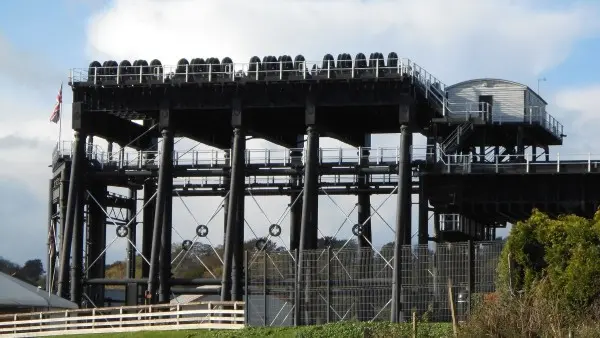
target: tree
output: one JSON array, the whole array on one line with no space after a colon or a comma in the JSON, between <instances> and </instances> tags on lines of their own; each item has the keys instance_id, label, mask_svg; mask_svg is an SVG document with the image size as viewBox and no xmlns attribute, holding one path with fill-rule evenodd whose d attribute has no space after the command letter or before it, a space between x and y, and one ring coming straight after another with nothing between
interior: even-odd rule
<instances>
[{"instance_id":1,"label":"tree","mask_svg":"<svg viewBox=\"0 0 600 338\"><path fill-rule=\"evenodd\" d=\"M507 337L518 336L541 337L557 337L570 335L572 329L575 336L598 336L598 331L589 325L598 321L600 316L600 265L600 212L590 219L570 215L561 216L555 219L534 209L530 218L514 225L507 239L498 263L497 290L493 297L482 297L464 329L464 336L486 336ZM576 330L584 330L587 325L594 330L579 335Z\"/></svg>"}]
</instances>

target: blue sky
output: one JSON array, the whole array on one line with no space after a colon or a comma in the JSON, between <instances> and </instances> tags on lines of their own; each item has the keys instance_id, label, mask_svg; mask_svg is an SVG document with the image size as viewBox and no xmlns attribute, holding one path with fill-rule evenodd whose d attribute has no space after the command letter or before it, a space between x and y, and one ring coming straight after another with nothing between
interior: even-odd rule
<instances>
[{"instance_id":1,"label":"blue sky","mask_svg":"<svg viewBox=\"0 0 600 338\"><path fill-rule=\"evenodd\" d=\"M51 151L56 141L57 127L47 122L59 86L71 67L86 67L91 60L153 58L172 64L182 57L232 56L235 61L245 62L253 55L303 54L309 59L320 60L325 53L388 52L393 51L420 64L447 84L478 77L497 77L522 82L536 89L538 78L546 77L547 81L541 83L541 94L550 104L549 109L565 126L568 137L561 152L588 153L600 139L596 130L600 125L594 102L600 97L600 1L488 0L462 0L449 3L444 0L411 1L407 0L290 0L285 2L273 0L246 1L228 0L213 2L202 0L117 0L113 1L73 0L42 1L26 0L4 0L0 5L0 102L3 113L0 117L0 178L5 192L0 197L13 203L0 203L0 255L18 262L45 255L47 185ZM204 198L189 202L197 218L204 219L219 202ZM176 206L175 222L182 232L192 232L195 224L182 206ZM334 231L343 220L338 213L324 213L319 223ZM270 218L278 218L288 200L279 199L269 205ZM378 136L373 141L374 146L395 146L398 136ZM112 260L124 256L123 245L117 244L109 256ZM394 207L392 202L381 210L385 218L394 220ZM355 198L339 198L338 202L350 211ZM70 138L68 115L64 116L63 135ZM65 114L69 113L71 96L65 88ZM248 145L255 148L271 145L258 140ZM323 146L340 146L338 141L323 140ZM262 219L252 216L251 223L262 224ZM387 228L381 221L374 221L383 231ZM389 235L381 232L379 244Z\"/></svg>"}]
</instances>

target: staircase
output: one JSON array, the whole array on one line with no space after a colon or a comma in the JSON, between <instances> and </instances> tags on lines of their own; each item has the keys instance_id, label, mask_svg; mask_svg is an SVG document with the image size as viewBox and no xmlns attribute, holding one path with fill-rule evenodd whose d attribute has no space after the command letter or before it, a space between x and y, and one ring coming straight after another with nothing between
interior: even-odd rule
<instances>
[{"instance_id":1,"label":"staircase","mask_svg":"<svg viewBox=\"0 0 600 338\"><path fill-rule=\"evenodd\" d=\"M442 151L446 154L450 154L454 153L463 145L463 141L469 137L473 133L474 129L473 123L471 121L467 121L457 126L454 130L441 144Z\"/></svg>"}]
</instances>

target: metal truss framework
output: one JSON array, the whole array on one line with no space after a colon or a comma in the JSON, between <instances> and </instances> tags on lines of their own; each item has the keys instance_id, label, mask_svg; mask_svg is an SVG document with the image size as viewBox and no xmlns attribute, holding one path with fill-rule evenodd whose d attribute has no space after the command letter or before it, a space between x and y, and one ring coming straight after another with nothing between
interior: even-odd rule
<instances>
[{"instance_id":1,"label":"metal truss framework","mask_svg":"<svg viewBox=\"0 0 600 338\"><path fill-rule=\"evenodd\" d=\"M402 320L403 297L402 292L404 249L414 236L412 229L412 195L418 195L418 244L444 239L441 232L460 232L474 240L488 240L497 224L472 220L468 225L450 226L452 219L440 214L435 204L450 205L446 195L433 200L433 189L428 186L429 174L450 174L479 165L497 165L507 155L523 156L527 142L542 144L538 139L525 137L525 128L538 128L541 140L562 138L562 126L543 111L528 115L528 121L520 121L517 146L484 138L477 144L484 152L473 152L473 143L463 143L476 122L483 127L497 124L486 105L465 106L447 101L444 84L411 61L389 54L387 65L379 53L366 64L345 61L335 67L329 60L309 71L303 59L290 70L284 60L272 66L253 64L214 68L211 64L179 65L171 72L159 62L148 66L143 59L123 68L111 61L103 67L96 62L83 73L73 69L70 81L74 91L73 116L74 142L58 145L53 155L54 178L51 185L49 258L57 273L48 280L56 280L57 293L81 304L83 297L95 306L102 300L104 284L127 285L127 302L167 302L175 295L201 291L177 286L213 286L202 294L220 294L222 300L240 300L252 294L243 280L262 255L263 264L271 259L262 253L268 240L279 240L285 249L283 257L294 264L284 272L305 291L303 306L296 288L293 323L312 323L322 294L310 294L322 267L310 256L318 249L319 237L336 237L349 220L357 240L357 266L368 268L375 259L388 270L392 286L387 301L392 322ZM172 278L172 273L189 257L206 266L196 244L206 242L223 265L221 276L210 270L213 278L189 280ZM105 277L104 253L117 239L127 242L127 278L109 281ZM332 236L326 236L318 226L319 195L328 197L346 220ZM220 196L224 200L204 224L184 200L187 196ZM381 218L393 234L392 260L373 245L371 219ZM173 199L180 199L197 225L194 234L182 233L172 225ZM255 196L287 195L291 202L278 218L268 215ZM396 196L396 220L388 223L371 203L372 194L386 195L385 202ZM208 239L209 225L222 210L225 233L223 249L217 248ZM371 148L370 134L400 132L399 146L389 148ZM245 203L256 203L269 228L261 231L244 216ZM264 138L286 147L282 150L246 150L247 136ZM229 150L202 151L194 149L176 150L177 136ZM330 197L334 195L357 195L356 220ZM335 137L356 147L349 150L319 148L319 138ZM245 256L243 246L246 229L257 239L257 252ZM413 132L427 135L427 147L420 155L412 145ZM331 251L326 266L338 261L341 273L351 274L339 251ZM375 318L379 310L362 304L358 306L361 319ZM282 222L288 217L290 224L289 246L281 237ZM109 195L109 186L128 188L128 197ZM486 146L514 150L496 154L492 164ZM108 141L107 152L93 145L94 136ZM136 278L135 256L142 257L141 278ZM107 243L106 226L115 227L115 238ZM172 257L173 233L182 248ZM361 277L379 274L370 267L360 273ZM433 216L434 236L429 236L428 223ZM142 244L134 241L141 224ZM349 312L335 310L342 319ZM486 159L476 161L469 154ZM121 150L113 151L113 143ZM144 120L141 125L131 121Z\"/></svg>"}]
</instances>

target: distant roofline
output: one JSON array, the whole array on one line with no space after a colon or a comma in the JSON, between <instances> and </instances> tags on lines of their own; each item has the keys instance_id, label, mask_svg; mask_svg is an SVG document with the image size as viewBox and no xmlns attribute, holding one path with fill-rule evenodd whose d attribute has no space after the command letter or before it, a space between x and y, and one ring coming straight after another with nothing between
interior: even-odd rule
<instances>
[{"instance_id":1,"label":"distant roofline","mask_svg":"<svg viewBox=\"0 0 600 338\"><path fill-rule=\"evenodd\" d=\"M524 88L531 92L545 104L549 104L536 92L528 86L521 83L516 82L508 80L495 78L480 78L478 79L473 79L460 82L446 87L446 89L450 89L456 86L462 85L470 83L488 81L496 81L519 86Z\"/></svg>"}]
</instances>

